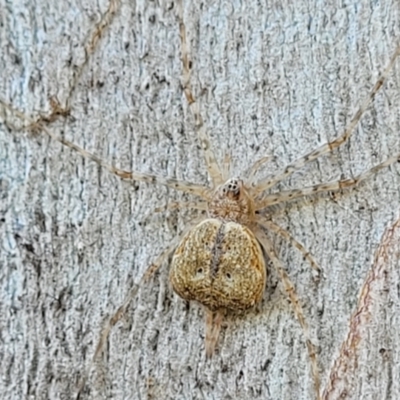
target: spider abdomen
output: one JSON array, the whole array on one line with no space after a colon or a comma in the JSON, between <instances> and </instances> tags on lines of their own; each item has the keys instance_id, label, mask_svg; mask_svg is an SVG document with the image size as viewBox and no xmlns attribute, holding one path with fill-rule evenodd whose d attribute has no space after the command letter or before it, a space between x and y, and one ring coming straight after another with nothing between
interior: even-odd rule
<instances>
[{"instance_id":1,"label":"spider abdomen","mask_svg":"<svg viewBox=\"0 0 400 400\"><path fill-rule=\"evenodd\" d=\"M243 310L251 307L261 300L265 285L266 275L264 256L261 248L253 233L246 227L234 222L211 218L203 221L187 233L177 248L172 260L169 277L174 290L179 296L186 300L194 300L202 304L211 310L225 309L234 310Z\"/></svg>"}]
</instances>

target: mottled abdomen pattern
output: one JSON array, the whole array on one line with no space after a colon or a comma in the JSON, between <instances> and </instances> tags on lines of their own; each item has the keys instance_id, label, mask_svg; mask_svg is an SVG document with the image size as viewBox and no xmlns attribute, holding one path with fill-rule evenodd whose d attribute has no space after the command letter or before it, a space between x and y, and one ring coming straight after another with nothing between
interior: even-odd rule
<instances>
[{"instance_id":1,"label":"mottled abdomen pattern","mask_svg":"<svg viewBox=\"0 0 400 400\"><path fill-rule=\"evenodd\" d=\"M213 311L222 309L235 310L244 310L253 306L261 300L266 282L266 272L263 252L253 233L246 227L234 222L228 222L217 219L207 219L188 232L179 245L174 254L170 269L170 281L176 293L185 300L195 300Z\"/></svg>"}]
</instances>

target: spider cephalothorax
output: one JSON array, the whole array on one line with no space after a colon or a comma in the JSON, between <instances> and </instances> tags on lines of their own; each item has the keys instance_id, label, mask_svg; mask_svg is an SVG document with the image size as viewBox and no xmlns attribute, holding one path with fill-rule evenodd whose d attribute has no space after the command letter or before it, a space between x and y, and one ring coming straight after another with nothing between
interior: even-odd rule
<instances>
[{"instance_id":1,"label":"spider cephalothorax","mask_svg":"<svg viewBox=\"0 0 400 400\"><path fill-rule=\"evenodd\" d=\"M249 226L254 220L255 213L254 208L254 204L252 199L242 180L237 178L233 178L228 180L223 184L216 188L212 198L208 205L208 213L210 217L220 219L224 221L230 221Z\"/></svg>"}]
</instances>

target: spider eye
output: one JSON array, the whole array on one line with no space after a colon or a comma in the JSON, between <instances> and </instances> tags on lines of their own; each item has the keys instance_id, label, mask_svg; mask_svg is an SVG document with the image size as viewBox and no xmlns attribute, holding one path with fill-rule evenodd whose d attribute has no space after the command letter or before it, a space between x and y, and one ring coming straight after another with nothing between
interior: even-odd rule
<instances>
[{"instance_id":1,"label":"spider eye","mask_svg":"<svg viewBox=\"0 0 400 400\"><path fill-rule=\"evenodd\" d=\"M203 269L202 268L198 268L196 272L198 274L202 274L203 273Z\"/></svg>"},{"instance_id":2,"label":"spider eye","mask_svg":"<svg viewBox=\"0 0 400 400\"><path fill-rule=\"evenodd\" d=\"M226 278L230 280L231 280L232 277L230 273L226 273Z\"/></svg>"},{"instance_id":3,"label":"spider eye","mask_svg":"<svg viewBox=\"0 0 400 400\"><path fill-rule=\"evenodd\" d=\"M227 195L235 197L239 196L240 192L240 185L238 180L236 179L231 179L225 183L222 189L222 193L225 195Z\"/></svg>"}]
</instances>

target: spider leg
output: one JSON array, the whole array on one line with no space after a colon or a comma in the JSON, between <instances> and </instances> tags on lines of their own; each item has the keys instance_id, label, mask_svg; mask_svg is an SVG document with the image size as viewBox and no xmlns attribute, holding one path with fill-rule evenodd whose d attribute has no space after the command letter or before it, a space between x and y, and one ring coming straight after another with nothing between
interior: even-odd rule
<instances>
[{"instance_id":1,"label":"spider leg","mask_svg":"<svg viewBox=\"0 0 400 400\"><path fill-rule=\"evenodd\" d=\"M146 281L153 275L168 258L174 251L176 247L177 247L181 240L186 234L188 232L204 218L201 216L191 221L191 222L183 231L183 232L175 236L175 237L171 242L167 248L162 251L162 252L153 263L153 264L149 266L144 275L142 279Z\"/></svg>"},{"instance_id":2,"label":"spider leg","mask_svg":"<svg viewBox=\"0 0 400 400\"><path fill-rule=\"evenodd\" d=\"M228 180L231 176L231 172L232 160L231 154L227 153L227 155L226 153L223 160L222 171L222 178L224 182Z\"/></svg>"},{"instance_id":3,"label":"spider leg","mask_svg":"<svg viewBox=\"0 0 400 400\"><path fill-rule=\"evenodd\" d=\"M129 305L136 295L141 285L147 282L151 277L160 267L164 262L170 256L177 246L183 236L196 224L203 218L199 217L193 221L183 232L175 236L175 237L169 245L146 270L139 282L134 285L126 297L123 303L112 316L108 321L106 325L103 329L100 335L100 338L93 356L92 363L89 368L90 369L102 352L112 329L124 316ZM81 390L83 389L84 381L81 385Z\"/></svg>"},{"instance_id":4,"label":"spider leg","mask_svg":"<svg viewBox=\"0 0 400 400\"><path fill-rule=\"evenodd\" d=\"M190 79L191 62L189 59L186 35L186 30L183 19L183 11L182 0L178 0L178 10L179 24L181 43L181 58L183 70L182 77L182 82L184 93L194 118L196 129L204 155L208 172L214 187L222 183L223 183L223 175L215 156L207 133L205 128L203 119L200 113L199 105L196 101L191 88Z\"/></svg>"},{"instance_id":5,"label":"spider leg","mask_svg":"<svg viewBox=\"0 0 400 400\"><path fill-rule=\"evenodd\" d=\"M265 163L271 160L272 157L268 156L264 156L256 161L254 163L248 170L248 172L246 172L242 175L248 177L250 184L253 185L255 177L256 174L261 166Z\"/></svg>"},{"instance_id":6,"label":"spider leg","mask_svg":"<svg viewBox=\"0 0 400 400\"><path fill-rule=\"evenodd\" d=\"M269 220L263 220L263 223L257 222L260 226L266 229L274 232L282 237L287 240L302 253L304 258L308 261L311 267L315 270L319 277L321 273L321 269L317 263L314 258L306 248L299 242L286 230L273 222Z\"/></svg>"},{"instance_id":7,"label":"spider leg","mask_svg":"<svg viewBox=\"0 0 400 400\"><path fill-rule=\"evenodd\" d=\"M214 312L206 308L205 321L205 343L206 357L211 358L214 353L219 336L221 328L224 315L222 311L218 310L215 314L214 318Z\"/></svg>"},{"instance_id":8,"label":"spider leg","mask_svg":"<svg viewBox=\"0 0 400 400\"><path fill-rule=\"evenodd\" d=\"M145 273L143 277L144 281L148 281L174 251L183 236L187 233L189 229L185 229L184 232L176 236L166 249L164 249L160 255L157 258L148 268Z\"/></svg>"},{"instance_id":9,"label":"spider leg","mask_svg":"<svg viewBox=\"0 0 400 400\"><path fill-rule=\"evenodd\" d=\"M203 211L207 211L208 207L207 206L207 202L203 201L197 201L193 200L195 201L180 202L180 201L175 202L171 202L165 206L155 208L152 213L152 214L162 212L169 210L180 209L195 209Z\"/></svg>"},{"instance_id":10,"label":"spider leg","mask_svg":"<svg viewBox=\"0 0 400 400\"><path fill-rule=\"evenodd\" d=\"M103 351L105 344L112 329L124 316L129 305L132 299L135 297L141 283L134 285L129 294L124 302L113 315L108 321L107 325L103 328L101 332L99 341L96 347L96 349L87 371L83 373L80 381L78 387L77 394L75 397L77 400L81 398L81 394L83 391L88 378L95 363L99 356Z\"/></svg>"},{"instance_id":11,"label":"spider leg","mask_svg":"<svg viewBox=\"0 0 400 400\"><path fill-rule=\"evenodd\" d=\"M363 102L345 130L343 134L336 139L321 146L285 167L281 172L274 176L269 176L259 182L255 186L255 194L259 194L275 185L281 181L287 178L310 162L313 161L319 157L332 151L346 142L349 138L364 113L385 81L397 58L400 54L400 47L399 45L391 58L389 64L381 74L365 100Z\"/></svg>"},{"instance_id":12,"label":"spider leg","mask_svg":"<svg viewBox=\"0 0 400 400\"><path fill-rule=\"evenodd\" d=\"M140 286L151 278L154 274L175 249L181 238L185 234L187 230L185 232L176 236L167 248L163 250L161 254L157 258L148 268L138 283L133 286L129 293L124 302L113 315L110 319L105 329L103 330L94 355L93 360L95 360L102 351L105 343L113 326L123 317L129 305L132 300L136 295Z\"/></svg>"},{"instance_id":13,"label":"spider leg","mask_svg":"<svg viewBox=\"0 0 400 400\"><path fill-rule=\"evenodd\" d=\"M394 156L353 178L346 179L319 184L304 188L283 191L265 196L262 200L256 203L255 210L260 210L269 206L276 204L293 200L298 198L323 192L337 191L358 185L360 182L367 179L382 169L388 167L396 162L400 162L400 153Z\"/></svg>"},{"instance_id":14,"label":"spider leg","mask_svg":"<svg viewBox=\"0 0 400 400\"><path fill-rule=\"evenodd\" d=\"M3 108L8 110L19 118L25 121L29 124L29 128L34 129L40 129L48 135L54 140L57 141L73 150L85 158L93 161L102 167L108 170L112 173L123 179L133 181L138 181L158 184L170 187L174 189L199 196L208 199L208 189L200 185L186 181L173 179L151 174L143 173L136 171L127 171L119 169L105 162L100 158L84 149L74 143L67 140L56 135L44 126L44 124L34 120L25 115L4 102L0 98L0 104Z\"/></svg>"},{"instance_id":15,"label":"spider leg","mask_svg":"<svg viewBox=\"0 0 400 400\"><path fill-rule=\"evenodd\" d=\"M143 223L149 220L157 213L164 212L169 210L173 210L178 209L178 210L189 209L193 209L198 210L203 212L208 210L207 202L203 201L199 201L193 200L195 201L179 202L181 201L175 202L171 202L165 206L158 207L154 209L149 213L141 220L142 222Z\"/></svg>"},{"instance_id":16,"label":"spider leg","mask_svg":"<svg viewBox=\"0 0 400 400\"><path fill-rule=\"evenodd\" d=\"M317 395L317 399L320 400L320 381L317 360L317 356L314 347L310 338L309 328L303 313L301 305L293 284L291 283L290 279L276 253L270 241L262 230L258 229L257 234L260 241L263 246L268 257L276 269L284 286L286 292L292 304L296 316L302 328L306 341L308 353L310 359L315 391Z\"/></svg>"}]
</instances>

